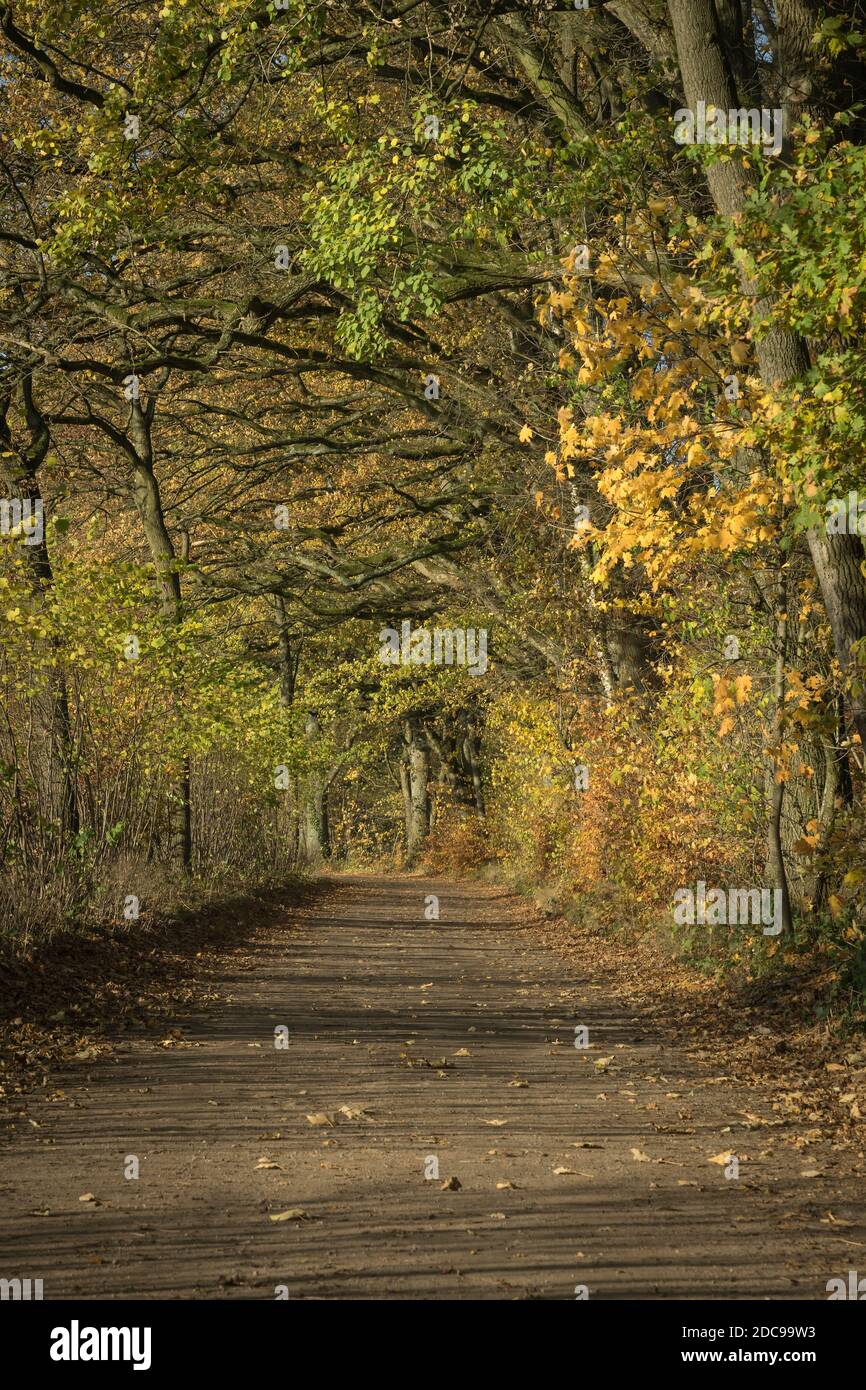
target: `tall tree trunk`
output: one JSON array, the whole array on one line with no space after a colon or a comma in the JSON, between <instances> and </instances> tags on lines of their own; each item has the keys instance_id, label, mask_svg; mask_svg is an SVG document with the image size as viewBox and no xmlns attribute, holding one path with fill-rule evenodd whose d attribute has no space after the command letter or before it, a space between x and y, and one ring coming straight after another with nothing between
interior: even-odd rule
<instances>
[{"instance_id":1,"label":"tall tree trunk","mask_svg":"<svg viewBox=\"0 0 866 1390\"><path fill-rule=\"evenodd\" d=\"M439 735L429 725L424 732L425 745L436 755L438 765L436 783L442 794L440 798L449 809L461 809L473 805L475 801L469 769L464 759L462 736L456 736L451 730Z\"/></svg>"},{"instance_id":2,"label":"tall tree trunk","mask_svg":"<svg viewBox=\"0 0 866 1390\"><path fill-rule=\"evenodd\" d=\"M294 640L289 628L285 601L281 595L275 595L279 651L279 678L281 701L286 708L292 708L300 658L301 643Z\"/></svg>"},{"instance_id":3,"label":"tall tree trunk","mask_svg":"<svg viewBox=\"0 0 866 1390\"><path fill-rule=\"evenodd\" d=\"M34 400L32 378L26 375L16 389L16 405L26 431L26 444L18 448L8 417L11 401L8 395L0 400L0 439L14 460L13 466L7 470L15 493L31 503L31 512L41 516L41 530L38 537L24 547L28 576L34 603L39 607L43 606L54 588L54 575L49 551L44 500L39 482L39 470L50 446L50 430ZM52 660L45 695L36 697L35 704L41 707L38 721L44 730L46 752L44 798L57 825L58 843L62 850L78 833L80 828L76 780L76 756L68 689L59 642L51 638Z\"/></svg>"},{"instance_id":4,"label":"tall tree trunk","mask_svg":"<svg viewBox=\"0 0 866 1390\"><path fill-rule=\"evenodd\" d=\"M825 858L834 826L840 787L840 749L834 739L827 738L822 741L825 769L817 829L817 841L813 859L814 867L807 889L811 909L818 912L823 906L827 890L827 870Z\"/></svg>"},{"instance_id":5,"label":"tall tree trunk","mask_svg":"<svg viewBox=\"0 0 866 1390\"><path fill-rule=\"evenodd\" d=\"M294 702L295 689L300 657L300 642L293 640L289 627L285 602L281 595L275 595L279 652L279 684L281 701L285 708L290 709ZM301 784L297 775L292 775L290 786L289 834L290 848L290 862L295 865L302 853L301 840Z\"/></svg>"},{"instance_id":6,"label":"tall tree trunk","mask_svg":"<svg viewBox=\"0 0 866 1390\"><path fill-rule=\"evenodd\" d=\"M480 762L480 743L476 729L470 725L465 731L461 745L461 760L466 771L468 781L471 786L476 811L482 816L486 816L486 808Z\"/></svg>"},{"instance_id":7,"label":"tall tree trunk","mask_svg":"<svg viewBox=\"0 0 866 1390\"><path fill-rule=\"evenodd\" d=\"M831 534L812 528L808 533L809 547L833 635L835 651L843 672L848 676L850 687L847 696L853 722L860 736L862 749L866 752L866 675L861 658L859 664L853 647L866 637L866 580L863 573L864 551L860 537L855 535Z\"/></svg>"},{"instance_id":8,"label":"tall tree trunk","mask_svg":"<svg viewBox=\"0 0 866 1390\"><path fill-rule=\"evenodd\" d=\"M408 753L404 746L400 759L399 770L404 823L405 843L407 854L411 835L412 817L412 807L411 788L408 763Z\"/></svg>"},{"instance_id":9,"label":"tall tree trunk","mask_svg":"<svg viewBox=\"0 0 866 1390\"><path fill-rule=\"evenodd\" d=\"M425 738L414 719L409 718L404 721L404 735L405 755L409 786L409 812L407 828L407 863L414 866L421 853L430 830L430 808L428 784L429 776L429 749Z\"/></svg>"},{"instance_id":10,"label":"tall tree trunk","mask_svg":"<svg viewBox=\"0 0 866 1390\"><path fill-rule=\"evenodd\" d=\"M321 725L316 711L308 711L305 720L305 734L311 754L311 765L302 782L302 805L300 819L301 858L308 866L315 867L330 857L331 852L328 807L328 781L323 771L316 764L316 746L321 738Z\"/></svg>"},{"instance_id":11,"label":"tall tree trunk","mask_svg":"<svg viewBox=\"0 0 866 1390\"><path fill-rule=\"evenodd\" d=\"M854 724L866 749L866 702L853 645L866 637L866 577L863 573L864 550L859 536L828 534L815 527L808 532L809 547L833 634L836 655L851 688L850 701ZM714 0L668 0L685 98L692 111L699 101L726 111L740 106L731 56L726 48ZM790 103L799 94L820 90L822 79L816 68L810 41L819 9L805 0L779 0L778 70L775 74L787 132L794 112ZM776 324L756 344L760 376L768 387L784 383L804 373L809 365L808 347L803 338ZM744 209L750 178L738 159L715 162L706 173L716 209L725 217L734 217ZM758 300L754 287L744 275L741 282L744 294L753 300L755 318L763 317L772 306Z\"/></svg>"},{"instance_id":12,"label":"tall tree trunk","mask_svg":"<svg viewBox=\"0 0 866 1390\"><path fill-rule=\"evenodd\" d=\"M151 432L153 405L145 411L138 400L131 402L129 440L133 454L133 495L154 566L163 617L171 624L179 624L182 614L182 595L175 548L165 520L159 485L154 471ZM170 831L172 859L186 872L191 868L193 851L190 757L184 753L171 807L171 826ZM178 692L178 698L182 700L182 692Z\"/></svg>"},{"instance_id":13,"label":"tall tree trunk","mask_svg":"<svg viewBox=\"0 0 866 1390\"><path fill-rule=\"evenodd\" d=\"M776 597L775 630L774 718L772 737L771 784L768 824L768 872L774 888L781 896L781 926L784 933L789 936L793 927L788 880L783 850L781 821L785 790L782 762L782 745L784 730L785 668L788 640L787 588L784 577L780 576Z\"/></svg>"}]
</instances>

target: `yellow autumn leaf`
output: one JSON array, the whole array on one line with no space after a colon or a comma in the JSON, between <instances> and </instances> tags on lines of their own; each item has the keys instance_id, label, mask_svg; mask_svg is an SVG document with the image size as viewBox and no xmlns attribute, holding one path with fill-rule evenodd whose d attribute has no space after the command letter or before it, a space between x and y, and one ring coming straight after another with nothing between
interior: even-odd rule
<instances>
[{"instance_id":1,"label":"yellow autumn leaf","mask_svg":"<svg viewBox=\"0 0 866 1390\"><path fill-rule=\"evenodd\" d=\"M746 702L752 687L752 677L748 675L743 675L735 678L734 683L737 704L741 704Z\"/></svg>"}]
</instances>

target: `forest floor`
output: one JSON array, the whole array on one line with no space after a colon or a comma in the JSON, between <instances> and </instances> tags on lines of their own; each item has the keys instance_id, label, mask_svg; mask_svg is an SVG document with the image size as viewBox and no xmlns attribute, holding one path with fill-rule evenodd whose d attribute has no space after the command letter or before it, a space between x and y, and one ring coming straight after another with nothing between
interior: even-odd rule
<instances>
[{"instance_id":1,"label":"forest floor","mask_svg":"<svg viewBox=\"0 0 866 1390\"><path fill-rule=\"evenodd\" d=\"M826 1299L826 1281L866 1267L863 1160L855 1117L866 1071L854 1046L814 1058L773 1040L699 991L694 1021L675 986L640 990L632 956L593 934L540 925L527 906L494 885L407 876L344 875L326 880L298 903L269 903L252 927L208 953L206 988L191 988L154 1027L139 1022L50 1067L49 1083L25 1097L0 1156L0 1277L43 1278L45 1298L274 1298L281 1285L291 1298L574 1298L580 1285L594 1298ZM439 896L440 921L424 920L425 897ZM275 1028L288 1028L288 1046L275 1048ZM578 1027L588 1028L588 1048L574 1047Z\"/></svg>"}]
</instances>

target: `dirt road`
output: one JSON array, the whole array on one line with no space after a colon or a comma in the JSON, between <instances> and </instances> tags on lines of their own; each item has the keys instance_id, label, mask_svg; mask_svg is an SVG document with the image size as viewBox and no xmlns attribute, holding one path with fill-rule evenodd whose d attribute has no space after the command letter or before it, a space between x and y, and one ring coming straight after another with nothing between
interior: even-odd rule
<instances>
[{"instance_id":1,"label":"dirt road","mask_svg":"<svg viewBox=\"0 0 866 1390\"><path fill-rule=\"evenodd\" d=\"M107 1058L66 1068L58 1080L66 1100L32 1105L32 1123L0 1155L0 1275L43 1279L44 1297L274 1298L280 1286L293 1298L573 1298L583 1285L591 1298L826 1298L826 1280L866 1264L866 1234L859 1186L821 1146L804 1154L769 1141L754 1091L706 1074L637 1013L624 1017L590 960L578 967L539 943L517 903L499 889L432 880L359 876L336 879L307 907L287 909L229 960L218 1003L157 1036L124 1037ZM439 897L440 920L425 920L425 898ZM708 1161L732 1150L739 1158L738 1178L729 1164Z\"/></svg>"}]
</instances>

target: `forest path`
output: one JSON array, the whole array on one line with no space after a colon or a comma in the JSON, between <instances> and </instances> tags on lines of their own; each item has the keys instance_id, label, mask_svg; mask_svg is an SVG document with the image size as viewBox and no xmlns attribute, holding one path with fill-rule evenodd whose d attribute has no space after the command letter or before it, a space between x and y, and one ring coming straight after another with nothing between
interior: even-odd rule
<instances>
[{"instance_id":1,"label":"forest path","mask_svg":"<svg viewBox=\"0 0 866 1390\"><path fill-rule=\"evenodd\" d=\"M573 1298L579 1284L594 1298L826 1298L826 1281L864 1263L866 1237L858 1186L841 1176L832 1194L813 1181L813 1156L766 1145L767 1132L742 1119L756 1104L756 1092L710 1075L658 1034L652 1021L612 1005L599 970L564 960L537 940L523 906L501 889L443 880L359 875L335 878L304 908L288 907L229 957L219 1003L176 1022L181 1037L124 1036L106 1059L66 1067L59 1078L69 1104L33 1103L34 1128L16 1138L0 1157L0 1276L43 1278L45 1297L272 1298L282 1284L293 1298ZM743 1156L738 1181L707 1159L730 1147ZM428 894L439 896L440 921L424 920ZM123 1177L128 1155L139 1158L140 1178ZM589 1029L589 1049L573 1046L578 1024ZM439 1181L424 1178L428 1155L438 1160ZM286 1050L274 1048L274 1028L290 1031ZM295 1208L307 1215L270 1219ZM460 1190L441 1189L454 1176Z\"/></svg>"}]
</instances>

